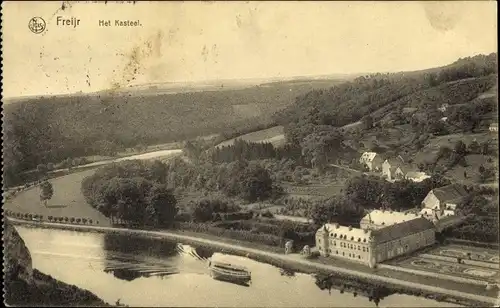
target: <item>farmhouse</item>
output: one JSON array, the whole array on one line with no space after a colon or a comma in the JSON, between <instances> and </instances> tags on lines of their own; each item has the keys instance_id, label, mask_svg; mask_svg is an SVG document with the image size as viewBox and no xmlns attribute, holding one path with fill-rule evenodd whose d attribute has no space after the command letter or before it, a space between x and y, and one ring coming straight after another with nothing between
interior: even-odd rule
<instances>
[{"instance_id":1,"label":"farmhouse","mask_svg":"<svg viewBox=\"0 0 500 308\"><path fill-rule=\"evenodd\" d=\"M399 157L395 158L386 159L382 165L382 175L389 181L394 181L404 179L405 174L408 170L407 171L407 166L404 165L404 161L402 157L398 156Z\"/></svg>"},{"instance_id":2,"label":"farmhouse","mask_svg":"<svg viewBox=\"0 0 500 308\"><path fill-rule=\"evenodd\" d=\"M367 167L369 171L380 171L382 167L383 160L381 156L378 154L374 152L364 152L360 158L359 162L363 165Z\"/></svg>"},{"instance_id":3,"label":"farmhouse","mask_svg":"<svg viewBox=\"0 0 500 308\"><path fill-rule=\"evenodd\" d=\"M489 130L492 132L498 132L498 123L491 123L489 127Z\"/></svg>"},{"instance_id":4,"label":"farmhouse","mask_svg":"<svg viewBox=\"0 0 500 308\"><path fill-rule=\"evenodd\" d=\"M400 212L395 211L381 210L373 210L368 214L361 219L360 224L361 229L378 229L395 224L401 223L410 220L419 218L421 216L417 214Z\"/></svg>"},{"instance_id":5,"label":"farmhouse","mask_svg":"<svg viewBox=\"0 0 500 308\"><path fill-rule=\"evenodd\" d=\"M434 224L436 232L441 232L445 229L450 227L455 226L461 223L465 220L465 217L461 215L457 215L454 210L445 210L441 212L435 211L431 209L425 208L420 211L420 214Z\"/></svg>"},{"instance_id":6,"label":"farmhouse","mask_svg":"<svg viewBox=\"0 0 500 308\"><path fill-rule=\"evenodd\" d=\"M456 184L452 184L431 190L422 202L423 209L429 209L435 211L439 211L444 213L445 210L455 211L457 204L462 201L467 194L463 186Z\"/></svg>"},{"instance_id":7,"label":"farmhouse","mask_svg":"<svg viewBox=\"0 0 500 308\"><path fill-rule=\"evenodd\" d=\"M321 255L351 260L357 262L373 267L378 263L405 254L410 253L426 246L431 245L435 242L435 236L434 225L428 220L419 216L418 218L399 223L397 223L375 230L363 229L341 226L338 224L326 224L317 231L316 236L316 246Z\"/></svg>"}]
</instances>

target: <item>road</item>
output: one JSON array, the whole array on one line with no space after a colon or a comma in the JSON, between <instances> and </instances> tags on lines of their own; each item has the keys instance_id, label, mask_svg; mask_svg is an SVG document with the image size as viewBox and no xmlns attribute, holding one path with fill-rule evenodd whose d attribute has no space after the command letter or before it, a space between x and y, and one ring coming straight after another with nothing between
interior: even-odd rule
<instances>
[{"instance_id":1,"label":"road","mask_svg":"<svg viewBox=\"0 0 500 308\"><path fill-rule=\"evenodd\" d=\"M323 264L304 259L298 258L293 255L286 255L275 253L223 242L165 231L160 231L138 230L124 228L106 227L83 225L70 225L57 223L37 222L32 222L15 219L8 217L11 221L23 224L36 225L42 224L48 227L78 230L110 231L153 236L158 237L197 244L204 244L221 249L235 250L252 255L267 257L289 264L299 264L317 270L330 271L357 277L401 286L449 296L491 304L495 304L498 299L474 294L451 290L392 278L373 274L360 272L332 265Z\"/></svg>"}]
</instances>

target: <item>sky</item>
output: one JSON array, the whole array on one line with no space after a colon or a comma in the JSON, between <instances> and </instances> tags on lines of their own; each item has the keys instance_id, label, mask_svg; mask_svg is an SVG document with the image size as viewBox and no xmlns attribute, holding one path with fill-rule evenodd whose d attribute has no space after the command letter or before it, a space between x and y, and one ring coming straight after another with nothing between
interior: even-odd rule
<instances>
[{"instance_id":1,"label":"sky","mask_svg":"<svg viewBox=\"0 0 500 308\"><path fill-rule=\"evenodd\" d=\"M6 2L2 3L3 69L3 96L8 97L86 92L125 87L131 84L249 78L261 78L417 70L449 64L461 57L497 52L497 10L495 1L403 2L177 2L98 3L88 1L66 4L63 11L61 2ZM32 33L27 25L34 16L43 18L46 23L46 30L39 34ZM78 27L57 25L57 16L80 19ZM139 27L114 27L115 20L139 20ZM112 27L99 26L99 20L110 20Z\"/></svg>"}]
</instances>

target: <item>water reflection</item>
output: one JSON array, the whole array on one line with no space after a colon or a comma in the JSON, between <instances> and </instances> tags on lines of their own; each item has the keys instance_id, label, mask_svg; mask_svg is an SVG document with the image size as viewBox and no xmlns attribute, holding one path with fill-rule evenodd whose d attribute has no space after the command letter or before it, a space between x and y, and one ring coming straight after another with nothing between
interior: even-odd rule
<instances>
[{"instance_id":1,"label":"water reflection","mask_svg":"<svg viewBox=\"0 0 500 308\"><path fill-rule=\"evenodd\" d=\"M90 233L16 227L31 253L34 267L56 279L87 289L109 303L114 303L119 299L121 303L131 306L187 306L196 307L219 306L246 307L250 306L287 307L376 307L375 303L366 297L333 289L329 292L321 291L314 276L284 270L243 257L223 254L210 249L174 243L159 239ZM208 264L209 259L245 266L252 272L252 281L249 288L213 279L210 275ZM400 297L396 294L380 301L380 305L386 303L390 306L439 307L452 305L414 297Z\"/></svg>"}]
</instances>

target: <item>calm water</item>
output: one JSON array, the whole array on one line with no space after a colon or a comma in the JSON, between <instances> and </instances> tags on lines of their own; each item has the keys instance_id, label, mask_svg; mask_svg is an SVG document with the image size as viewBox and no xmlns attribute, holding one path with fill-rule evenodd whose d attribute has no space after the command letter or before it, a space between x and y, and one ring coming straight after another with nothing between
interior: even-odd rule
<instances>
[{"instance_id":1,"label":"calm water","mask_svg":"<svg viewBox=\"0 0 500 308\"><path fill-rule=\"evenodd\" d=\"M355 297L349 293L340 294L337 290L323 291L316 287L314 276L297 273L285 273L279 268L242 257L228 255L163 240L58 230L38 229L18 226L16 228L28 247L33 261L33 267L62 281L89 290L104 300L114 304L119 298L121 303L133 306L230 306L249 307L267 306L350 307L375 307L375 304L360 296ZM247 287L214 280L209 276L207 258L237 263L248 267L252 273L252 284ZM451 307L455 305L410 296L394 295L381 301L379 307Z\"/></svg>"}]
</instances>

